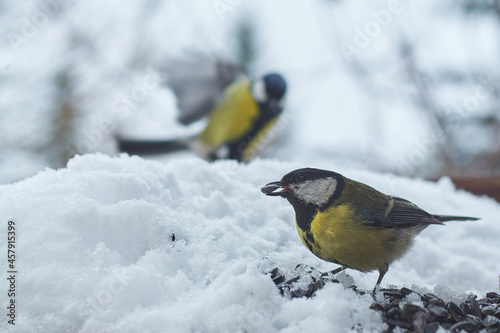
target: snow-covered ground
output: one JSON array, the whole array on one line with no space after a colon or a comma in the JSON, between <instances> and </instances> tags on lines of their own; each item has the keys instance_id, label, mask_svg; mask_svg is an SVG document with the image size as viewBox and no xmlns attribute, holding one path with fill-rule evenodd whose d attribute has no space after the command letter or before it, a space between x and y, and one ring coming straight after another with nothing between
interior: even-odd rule
<instances>
[{"instance_id":1,"label":"snow-covered ground","mask_svg":"<svg viewBox=\"0 0 500 333\"><path fill-rule=\"evenodd\" d=\"M383 327L380 314L368 308L373 301L370 295L360 296L347 287L352 282L362 289L372 290L377 273L365 274L350 270L340 274L344 284L328 284L311 299L291 299L281 296L267 272L277 267L290 278L298 274L295 270L296 264L306 264L322 271L333 270L336 265L319 260L303 246L295 230L293 209L284 199L265 197L259 187L303 165L268 159L254 161L247 165L229 161L209 163L193 158L182 158L166 162L150 161L124 155L113 157L98 154L74 157L63 170L49 169L21 182L0 186L0 209L2 213L1 252L7 253L6 237L8 220L14 221L16 230L17 308L16 329L21 332L345 332L356 326L379 332ZM447 179L434 183L339 167L335 171L369 184L382 191L408 198L431 212L443 214L458 214L482 217L478 222L450 222L445 227L433 226L424 231L409 254L390 268L382 286L406 286L419 291L431 291L446 299L464 298L469 291L481 295L498 289L500 246L498 241L500 206L492 200L455 190ZM1 332L10 329L4 314L0 326ZM5 258L1 280L6 281L7 262ZM6 311L7 301L4 294L1 307Z\"/></svg>"}]
</instances>

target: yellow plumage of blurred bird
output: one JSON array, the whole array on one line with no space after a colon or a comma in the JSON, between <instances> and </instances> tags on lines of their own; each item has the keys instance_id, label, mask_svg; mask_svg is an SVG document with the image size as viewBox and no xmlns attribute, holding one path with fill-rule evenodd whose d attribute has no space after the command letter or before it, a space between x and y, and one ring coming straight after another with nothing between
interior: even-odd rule
<instances>
[{"instance_id":1,"label":"yellow plumage of blurred bird","mask_svg":"<svg viewBox=\"0 0 500 333\"><path fill-rule=\"evenodd\" d=\"M341 265L343 269L350 268L363 272L378 270L379 274L376 286L380 284L391 263L401 258L411 247L415 237L428 226L434 224L440 225L447 221L479 220L478 218L461 216L435 215L430 214L409 201L398 197L386 195L367 185L353 180L331 171L309 168L305 168L290 172L279 181L268 183L261 191L268 196L280 196L291 202L296 214L296 224L299 235L305 246L319 258Z\"/></svg>"},{"instance_id":2,"label":"yellow plumage of blurred bird","mask_svg":"<svg viewBox=\"0 0 500 333\"><path fill-rule=\"evenodd\" d=\"M283 77L277 73L269 73L254 81L242 74L237 74L234 68L219 64L216 69L218 80L195 80L196 76L190 78L184 69L172 77L170 85L177 98L180 112L179 121L183 124L189 124L207 115L207 125L200 134L188 138L167 140L141 140L119 139L120 150L133 154L147 154L164 153L188 149L192 150L205 159L211 160L227 158L247 162L254 156L257 146L276 122L284 107L287 85Z\"/></svg>"},{"instance_id":3,"label":"yellow plumage of blurred bird","mask_svg":"<svg viewBox=\"0 0 500 333\"><path fill-rule=\"evenodd\" d=\"M249 79L244 78L231 85L227 88L223 98L209 116L207 126L195 139L190 142L190 146L201 155L210 159L223 158L229 158L247 162L251 159L257 145L276 122L283 109L286 86L284 79L278 74L268 74L258 81L252 84Z\"/></svg>"},{"instance_id":4,"label":"yellow plumage of blurred bird","mask_svg":"<svg viewBox=\"0 0 500 333\"><path fill-rule=\"evenodd\" d=\"M251 129L253 121L257 118L259 111L258 105L250 93L250 81L247 79L243 79L227 88L224 98L217 106L214 111L210 114L207 126L199 136L199 140L205 144L210 150L218 147L226 142L231 142L237 140ZM236 104L237 110L234 109Z\"/></svg>"}]
</instances>

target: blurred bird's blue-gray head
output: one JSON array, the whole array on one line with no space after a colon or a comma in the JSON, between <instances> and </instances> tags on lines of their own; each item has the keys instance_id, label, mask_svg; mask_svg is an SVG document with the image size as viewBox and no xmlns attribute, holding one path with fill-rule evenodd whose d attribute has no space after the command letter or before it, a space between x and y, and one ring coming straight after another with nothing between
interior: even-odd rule
<instances>
[{"instance_id":1,"label":"blurred bird's blue-gray head","mask_svg":"<svg viewBox=\"0 0 500 333\"><path fill-rule=\"evenodd\" d=\"M263 80L265 84L265 89L268 97L271 99L279 100L285 96L286 90L286 83L283 77L279 74L275 73L264 75Z\"/></svg>"},{"instance_id":2,"label":"blurred bird's blue-gray head","mask_svg":"<svg viewBox=\"0 0 500 333\"><path fill-rule=\"evenodd\" d=\"M254 83L252 89L252 94L255 99L258 103L265 104L269 104L273 108L283 109L284 104L284 100L286 92L286 82L280 74L276 73L270 73L265 75Z\"/></svg>"}]
</instances>

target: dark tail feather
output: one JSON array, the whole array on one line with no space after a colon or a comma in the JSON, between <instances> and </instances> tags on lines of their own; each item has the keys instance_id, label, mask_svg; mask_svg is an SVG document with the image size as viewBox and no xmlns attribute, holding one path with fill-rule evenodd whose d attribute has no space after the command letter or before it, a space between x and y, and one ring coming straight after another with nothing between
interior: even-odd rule
<instances>
[{"instance_id":1,"label":"dark tail feather","mask_svg":"<svg viewBox=\"0 0 500 333\"><path fill-rule=\"evenodd\" d=\"M143 155L158 154L167 153L185 150L189 149L186 143L180 140L142 140L122 139L118 139L119 149L120 151L128 153L132 155Z\"/></svg>"},{"instance_id":2,"label":"dark tail feather","mask_svg":"<svg viewBox=\"0 0 500 333\"><path fill-rule=\"evenodd\" d=\"M475 221L480 219L481 218L471 217L462 216L442 215L432 215L432 217L440 221L440 222L455 221Z\"/></svg>"}]
</instances>

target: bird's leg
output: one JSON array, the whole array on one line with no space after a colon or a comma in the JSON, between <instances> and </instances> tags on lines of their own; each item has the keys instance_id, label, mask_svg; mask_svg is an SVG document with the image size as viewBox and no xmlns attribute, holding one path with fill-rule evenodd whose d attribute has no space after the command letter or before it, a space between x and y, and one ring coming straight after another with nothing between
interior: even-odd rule
<instances>
[{"instance_id":1,"label":"bird's leg","mask_svg":"<svg viewBox=\"0 0 500 333\"><path fill-rule=\"evenodd\" d=\"M377 288L381 283L383 278L387 272L389 267L387 263L385 263L385 265L377 270L379 270L379 276L373 291L375 294L375 292Z\"/></svg>"},{"instance_id":2,"label":"bird's leg","mask_svg":"<svg viewBox=\"0 0 500 333\"><path fill-rule=\"evenodd\" d=\"M377 289L377 287L378 289L383 278L387 272L389 267L387 263L385 263L385 265L381 268L377 269L379 270L379 276L375 286L371 294L372 298L374 299L376 303L378 303L376 295Z\"/></svg>"}]
</instances>

